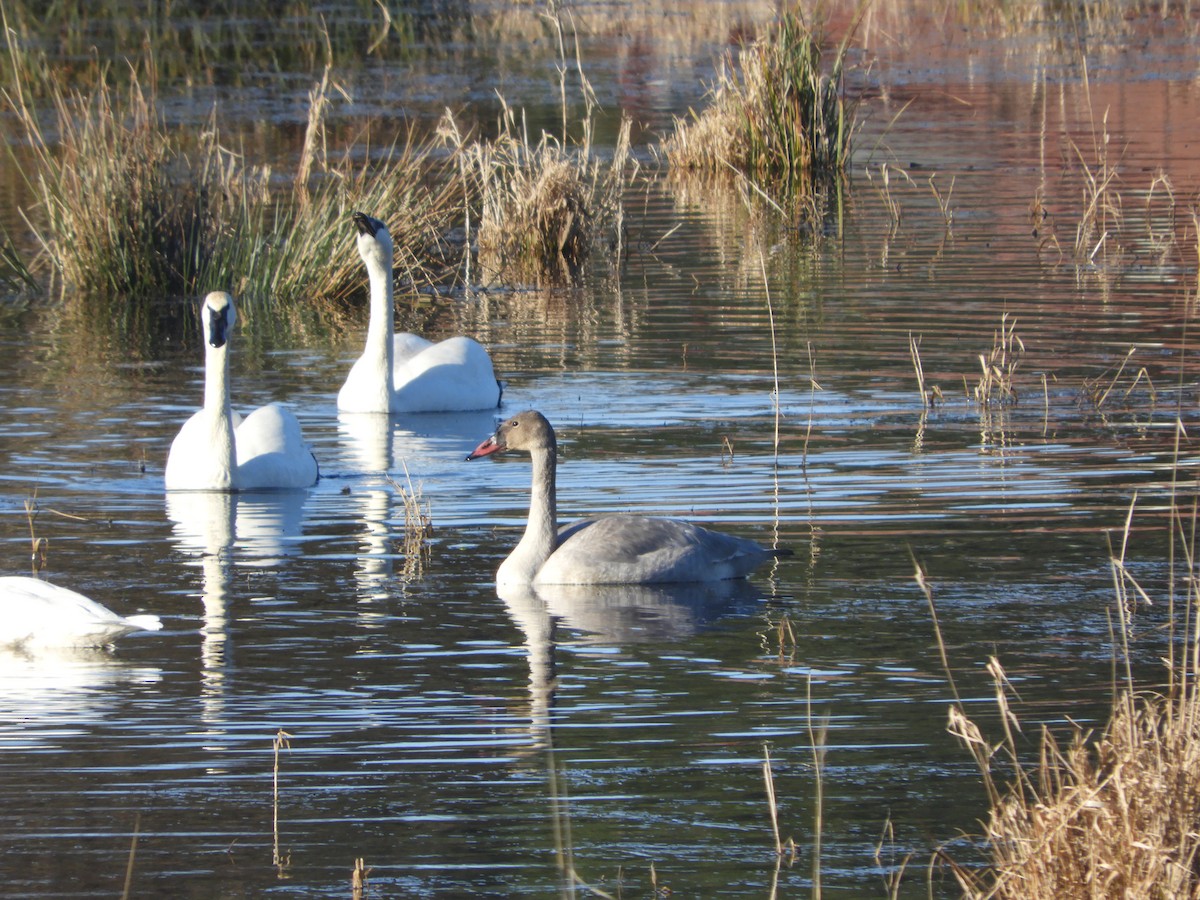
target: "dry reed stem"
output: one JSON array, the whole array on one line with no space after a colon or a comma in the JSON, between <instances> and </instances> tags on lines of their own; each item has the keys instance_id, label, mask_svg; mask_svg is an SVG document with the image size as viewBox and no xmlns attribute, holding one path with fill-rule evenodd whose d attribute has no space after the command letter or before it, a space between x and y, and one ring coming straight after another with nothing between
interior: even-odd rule
<instances>
[{"instance_id":1,"label":"dry reed stem","mask_svg":"<svg viewBox=\"0 0 1200 900\"><path fill-rule=\"evenodd\" d=\"M827 747L828 717L822 717L819 727L814 730L813 723L812 698L812 679L810 674L806 681L806 714L805 719L814 767L814 809L812 867L811 873L812 885L812 895L816 900L820 900L822 893L822 853L824 802L824 766ZM789 844L794 857L795 847L789 837Z\"/></svg>"},{"instance_id":2,"label":"dry reed stem","mask_svg":"<svg viewBox=\"0 0 1200 900\"><path fill-rule=\"evenodd\" d=\"M290 854L286 857L282 855L280 850L279 813L279 790L280 752L282 748L290 749L290 739L294 736L280 728L273 740L274 759L273 772L273 864L277 871L277 876L282 879L287 877L286 872L290 865Z\"/></svg>"},{"instance_id":3,"label":"dry reed stem","mask_svg":"<svg viewBox=\"0 0 1200 900\"><path fill-rule=\"evenodd\" d=\"M923 409L928 409L931 405L930 398L925 386L924 373L919 351L920 337L916 337L909 332L909 344L910 354L917 380L919 395L921 399Z\"/></svg>"},{"instance_id":4,"label":"dry reed stem","mask_svg":"<svg viewBox=\"0 0 1200 900\"><path fill-rule=\"evenodd\" d=\"M352 900L361 900L367 888L367 878L372 870L371 867L366 867L362 857L355 858L355 863L351 878Z\"/></svg>"},{"instance_id":5,"label":"dry reed stem","mask_svg":"<svg viewBox=\"0 0 1200 900\"><path fill-rule=\"evenodd\" d=\"M121 900L130 900L132 887L138 840L140 832L140 812L136 812L135 817L134 829L131 839L126 868Z\"/></svg>"},{"instance_id":6,"label":"dry reed stem","mask_svg":"<svg viewBox=\"0 0 1200 900\"><path fill-rule=\"evenodd\" d=\"M428 501L424 499L420 486L414 486L406 464L402 461L407 487L398 483L389 476L387 480L402 499L405 513L405 529L403 547L404 560L403 581L410 582L420 578L431 555L430 538L433 532L431 508Z\"/></svg>"},{"instance_id":7,"label":"dry reed stem","mask_svg":"<svg viewBox=\"0 0 1200 900\"><path fill-rule=\"evenodd\" d=\"M775 845L775 853L781 856L784 851L779 829L777 803L768 743L763 744L764 760L762 766L769 813Z\"/></svg>"}]
</instances>

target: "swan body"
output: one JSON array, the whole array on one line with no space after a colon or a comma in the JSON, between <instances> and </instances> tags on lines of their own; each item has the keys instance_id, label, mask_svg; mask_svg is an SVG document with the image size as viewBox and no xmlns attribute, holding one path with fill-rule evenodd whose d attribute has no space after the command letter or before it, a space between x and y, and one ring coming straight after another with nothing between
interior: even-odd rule
<instances>
[{"instance_id":1,"label":"swan body","mask_svg":"<svg viewBox=\"0 0 1200 900\"><path fill-rule=\"evenodd\" d=\"M528 410L506 421L468 456L468 460L508 450L522 450L532 454L533 474L530 511L526 531L515 549L497 570L498 585L609 584L653 584L718 581L744 577L765 561L784 552L763 547L756 542L675 519L629 515L611 515L580 520L561 529L557 528L555 491L556 439L552 426L540 413Z\"/></svg>"},{"instance_id":2,"label":"swan body","mask_svg":"<svg viewBox=\"0 0 1200 900\"><path fill-rule=\"evenodd\" d=\"M34 647L79 648L102 646L134 631L156 631L162 628L160 618L152 615L120 616L100 604L77 592L28 576L0 576L0 647L30 648Z\"/></svg>"},{"instance_id":3,"label":"swan body","mask_svg":"<svg viewBox=\"0 0 1200 900\"><path fill-rule=\"evenodd\" d=\"M229 380L229 338L237 316L232 296L219 290L207 295L201 310L205 344L205 406L187 420L172 443L165 470L165 483L167 490L201 490L234 491L307 488L320 477L316 460L303 438L299 423L291 412L277 403L267 404L244 418L231 410Z\"/></svg>"},{"instance_id":4,"label":"swan body","mask_svg":"<svg viewBox=\"0 0 1200 900\"><path fill-rule=\"evenodd\" d=\"M487 351L475 340L459 335L436 344L411 333L394 333L393 243L385 223L357 211L352 215L358 233L357 248L367 269L370 287L370 316L364 353L354 364L338 396L338 410L355 413L410 413L461 411L496 408L500 403L501 389Z\"/></svg>"}]
</instances>

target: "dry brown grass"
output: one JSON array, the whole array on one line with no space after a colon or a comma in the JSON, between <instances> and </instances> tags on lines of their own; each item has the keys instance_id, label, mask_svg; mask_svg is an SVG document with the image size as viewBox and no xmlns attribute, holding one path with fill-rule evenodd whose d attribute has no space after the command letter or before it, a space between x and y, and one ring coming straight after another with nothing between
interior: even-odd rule
<instances>
[{"instance_id":1,"label":"dry brown grass","mask_svg":"<svg viewBox=\"0 0 1200 900\"><path fill-rule=\"evenodd\" d=\"M1016 320L1003 312L1000 328L996 331L992 348L987 354L979 353L980 375L973 392L976 402L983 406L1001 406L1017 402L1018 397L1014 384L1015 375L1025 352L1024 343L1016 333Z\"/></svg>"},{"instance_id":2,"label":"dry brown grass","mask_svg":"<svg viewBox=\"0 0 1200 900\"><path fill-rule=\"evenodd\" d=\"M1045 730L1035 780L1022 791L1012 791L994 806L984 832L992 853L991 869L983 874L954 869L967 898L1056 898L1060 900L1113 898L1182 898L1200 896L1197 856L1200 843L1195 824L1200 820L1200 706L1194 689L1177 705L1159 694L1122 692L1115 702L1113 716L1099 738L1078 729L1064 748Z\"/></svg>"},{"instance_id":3,"label":"dry brown grass","mask_svg":"<svg viewBox=\"0 0 1200 900\"><path fill-rule=\"evenodd\" d=\"M824 71L822 29L805 22L797 10L788 10L766 34L743 48L736 59L727 56L708 108L688 119L677 119L674 133L665 141L663 149L672 169L718 176L743 173L760 183L782 185L788 196L807 196L819 182L843 174L850 155L854 106L845 96L842 79L852 26Z\"/></svg>"},{"instance_id":4,"label":"dry brown grass","mask_svg":"<svg viewBox=\"0 0 1200 900\"><path fill-rule=\"evenodd\" d=\"M402 578L406 583L421 579L431 555L430 539L433 533L432 512L419 484L414 486L406 465L404 469L406 485L401 484L389 476L388 481L401 498L405 514L404 538L401 549L404 557Z\"/></svg>"},{"instance_id":5,"label":"dry brown grass","mask_svg":"<svg viewBox=\"0 0 1200 900\"><path fill-rule=\"evenodd\" d=\"M466 141L448 116L441 131L454 147L470 196L476 198L478 217L475 233L480 271L476 276L487 284L498 281L538 285L574 283L598 247L610 247L619 255L621 242L621 199L629 179L630 120L623 120L612 157L605 161L592 153L589 125L584 141L571 149L545 131L534 141L512 107L505 107L498 136L492 141Z\"/></svg>"},{"instance_id":6,"label":"dry brown grass","mask_svg":"<svg viewBox=\"0 0 1200 900\"><path fill-rule=\"evenodd\" d=\"M955 689L948 730L973 754L991 801L983 836L991 856L985 869L970 869L942 854L967 898L1086 900L1117 897L1133 900L1200 897L1200 686L1200 644L1197 620L1200 598L1194 579L1189 579L1186 603L1168 602L1166 687L1150 690L1136 688L1130 658L1133 613L1150 599L1124 564L1134 508L1131 504L1123 537L1110 556L1115 590L1114 614L1121 683L1115 694L1108 723L1098 734L1075 726L1065 743L1043 727L1036 762L1029 764L1021 759L1017 737L1021 725L1009 700L1013 692L998 659L989 660L1003 737L993 744L967 715ZM1180 568L1193 572L1195 523L1185 521L1176 502L1170 537L1184 550ZM926 594L936 624L932 593L919 566L916 577ZM1009 772L1010 783L1002 788L997 772ZM951 671L938 634L944 667Z\"/></svg>"}]
</instances>

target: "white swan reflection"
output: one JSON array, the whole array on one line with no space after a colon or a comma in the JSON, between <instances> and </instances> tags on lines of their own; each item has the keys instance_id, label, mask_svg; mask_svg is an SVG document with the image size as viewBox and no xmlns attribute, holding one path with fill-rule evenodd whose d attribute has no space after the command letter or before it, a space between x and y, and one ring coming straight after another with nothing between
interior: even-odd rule
<instances>
[{"instance_id":1,"label":"white swan reflection","mask_svg":"<svg viewBox=\"0 0 1200 900\"><path fill-rule=\"evenodd\" d=\"M387 600L398 554L395 545L402 537L402 527L393 524L404 519L395 487L388 480L408 488L410 479L415 490L426 477L442 477L456 481L463 448L495 428L496 410L418 414L391 417L379 414L339 412L338 432L342 461L348 466L347 473L355 479L346 490L357 509L361 526L359 555L355 575L361 601Z\"/></svg>"},{"instance_id":2,"label":"white swan reflection","mask_svg":"<svg viewBox=\"0 0 1200 900\"><path fill-rule=\"evenodd\" d=\"M10 746L25 749L41 745L43 736L56 743L65 733L82 734L91 730L91 723L102 718L104 710L115 702L124 703L131 687L154 684L162 679L162 669L156 666L133 665L102 649L40 648L36 652L0 651L0 750Z\"/></svg>"},{"instance_id":3,"label":"white swan reflection","mask_svg":"<svg viewBox=\"0 0 1200 900\"><path fill-rule=\"evenodd\" d=\"M196 557L201 571L201 596L203 607L201 638L202 693L206 721L215 721L223 705L225 675L230 659L227 601L235 554L239 561L262 567L274 566L298 552L307 491L296 491L235 494L206 492L167 492L166 513L173 524L172 535L178 549L187 555Z\"/></svg>"}]
</instances>

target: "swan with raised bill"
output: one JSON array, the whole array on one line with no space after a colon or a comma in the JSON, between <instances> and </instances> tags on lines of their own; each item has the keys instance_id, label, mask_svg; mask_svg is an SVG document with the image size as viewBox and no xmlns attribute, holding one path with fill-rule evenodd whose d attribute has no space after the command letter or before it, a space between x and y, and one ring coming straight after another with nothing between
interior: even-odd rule
<instances>
[{"instance_id":1,"label":"swan with raised bill","mask_svg":"<svg viewBox=\"0 0 1200 900\"><path fill-rule=\"evenodd\" d=\"M338 396L338 410L353 413L410 413L464 411L495 408L499 405L502 388L495 376L492 362L485 348L470 337L458 336L434 343L412 333L394 333L393 241L384 222L358 211L353 215L359 253L367 269L370 289L370 315L364 352L354 364Z\"/></svg>"},{"instance_id":2,"label":"swan with raised bill","mask_svg":"<svg viewBox=\"0 0 1200 900\"><path fill-rule=\"evenodd\" d=\"M651 584L719 581L744 577L769 559L790 554L787 550L770 549L750 540L675 519L632 515L609 515L581 520L559 529L556 520L556 435L550 423L540 412L529 410L507 419L468 456L468 460L512 450L531 453L533 469L530 509L526 529L518 545L497 569L497 585L580 584Z\"/></svg>"},{"instance_id":3,"label":"swan with raised bill","mask_svg":"<svg viewBox=\"0 0 1200 900\"><path fill-rule=\"evenodd\" d=\"M134 615L123 617L85 596L69 589L29 576L0 576L0 647L21 649L40 648L86 648L104 646L123 636L136 631L156 631L162 628L161 620L155 615Z\"/></svg>"},{"instance_id":4,"label":"swan with raised bill","mask_svg":"<svg viewBox=\"0 0 1200 900\"><path fill-rule=\"evenodd\" d=\"M231 409L229 375L229 349L231 334L237 316L233 297L225 291L209 292L200 310L205 344L205 406L186 421L171 445L165 472L165 485L168 490L242 491L308 488L319 479L318 465L293 413L278 403L267 404L243 418Z\"/></svg>"}]
</instances>

